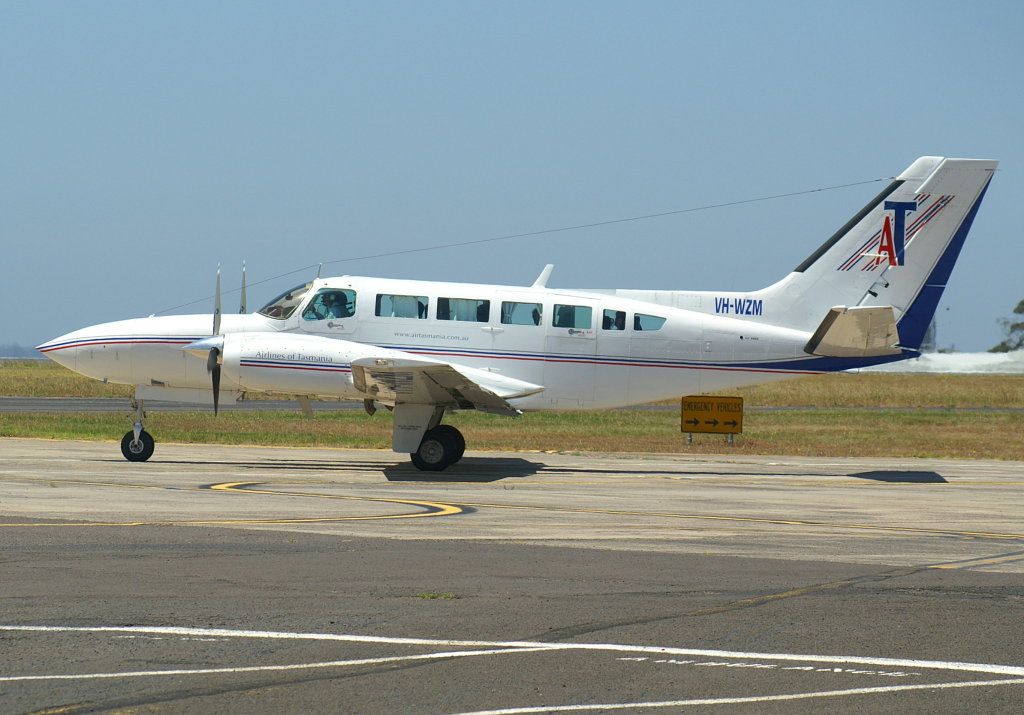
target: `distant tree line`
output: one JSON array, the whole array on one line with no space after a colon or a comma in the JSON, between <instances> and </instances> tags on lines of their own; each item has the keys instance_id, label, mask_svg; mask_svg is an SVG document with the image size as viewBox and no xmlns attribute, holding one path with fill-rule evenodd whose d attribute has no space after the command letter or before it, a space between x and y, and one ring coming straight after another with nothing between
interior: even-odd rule
<instances>
[{"instance_id":1,"label":"distant tree line","mask_svg":"<svg viewBox=\"0 0 1024 715\"><path fill-rule=\"evenodd\" d=\"M1015 316L1021 316L1017 318L1003 318L998 321L1003 329L1005 334L1005 338L988 352L1001 353L1024 349L1024 300L1021 300L1012 311Z\"/></svg>"},{"instance_id":2,"label":"distant tree line","mask_svg":"<svg viewBox=\"0 0 1024 715\"><path fill-rule=\"evenodd\" d=\"M15 343L9 343L7 344L0 344L0 357L11 358L39 358L43 356L33 348L28 347L24 347Z\"/></svg>"}]
</instances>

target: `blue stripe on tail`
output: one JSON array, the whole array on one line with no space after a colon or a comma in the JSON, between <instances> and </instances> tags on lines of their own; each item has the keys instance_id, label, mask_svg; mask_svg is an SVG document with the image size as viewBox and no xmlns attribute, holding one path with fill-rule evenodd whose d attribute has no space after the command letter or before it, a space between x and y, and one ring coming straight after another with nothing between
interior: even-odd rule
<instances>
[{"instance_id":1,"label":"blue stripe on tail","mask_svg":"<svg viewBox=\"0 0 1024 715\"><path fill-rule=\"evenodd\" d=\"M987 182L938 261L911 305L897 324L901 347L919 351L927 330L935 314L938 304L988 187L991 179Z\"/></svg>"}]
</instances>

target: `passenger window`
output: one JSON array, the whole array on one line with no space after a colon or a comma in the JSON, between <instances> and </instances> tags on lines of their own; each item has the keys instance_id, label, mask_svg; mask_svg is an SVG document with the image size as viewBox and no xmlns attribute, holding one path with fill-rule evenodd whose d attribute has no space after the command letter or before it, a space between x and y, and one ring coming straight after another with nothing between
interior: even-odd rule
<instances>
[{"instance_id":1,"label":"passenger window","mask_svg":"<svg viewBox=\"0 0 1024 715\"><path fill-rule=\"evenodd\" d=\"M426 319L429 302L427 296L417 296L382 294L376 296L375 315L379 317L392 317L422 319Z\"/></svg>"},{"instance_id":2,"label":"passenger window","mask_svg":"<svg viewBox=\"0 0 1024 715\"><path fill-rule=\"evenodd\" d=\"M660 329L666 321L666 318L637 313L634 317L634 330L639 331L655 331Z\"/></svg>"},{"instance_id":3,"label":"passenger window","mask_svg":"<svg viewBox=\"0 0 1024 715\"><path fill-rule=\"evenodd\" d=\"M588 306L561 305L557 304L554 307L554 312L552 326L560 328L590 329L592 325L592 308Z\"/></svg>"},{"instance_id":4,"label":"passenger window","mask_svg":"<svg viewBox=\"0 0 1024 715\"><path fill-rule=\"evenodd\" d=\"M489 322L489 300L446 298L442 297L437 300L437 320L448 320L474 322Z\"/></svg>"},{"instance_id":5,"label":"passenger window","mask_svg":"<svg viewBox=\"0 0 1024 715\"><path fill-rule=\"evenodd\" d=\"M321 289L302 313L303 318L310 321L337 318L349 318L355 314L356 300L356 292L351 290Z\"/></svg>"},{"instance_id":6,"label":"passenger window","mask_svg":"<svg viewBox=\"0 0 1024 715\"><path fill-rule=\"evenodd\" d=\"M602 330L614 330L625 331L626 315L625 311L606 310L603 311L602 326Z\"/></svg>"},{"instance_id":7,"label":"passenger window","mask_svg":"<svg viewBox=\"0 0 1024 715\"><path fill-rule=\"evenodd\" d=\"M515 325L540 325L542 317L542 305L537 303L507 302L502 302L501 313L501 323Z\"/></svg>"}]
</instances>

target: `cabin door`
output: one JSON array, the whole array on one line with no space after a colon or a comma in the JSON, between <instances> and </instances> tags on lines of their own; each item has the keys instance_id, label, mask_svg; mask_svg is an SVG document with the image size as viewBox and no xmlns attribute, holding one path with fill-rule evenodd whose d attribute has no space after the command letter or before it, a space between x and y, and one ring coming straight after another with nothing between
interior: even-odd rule
<instances>
[{"instance_id":1,"label":"cabin door","mask_svg":"<svg viewBox=\"0 0 1024 715\"><path fill-rule=\"evenodd\" d=\"M568 298L566 303L556 303L550 306L550 314L545 321L545 355L544 374L545 394L555 408L576 409L589 406L593 402L596 373L596 357L597 333L593 306L570 304Z\"/></svg>"}]
</instances>

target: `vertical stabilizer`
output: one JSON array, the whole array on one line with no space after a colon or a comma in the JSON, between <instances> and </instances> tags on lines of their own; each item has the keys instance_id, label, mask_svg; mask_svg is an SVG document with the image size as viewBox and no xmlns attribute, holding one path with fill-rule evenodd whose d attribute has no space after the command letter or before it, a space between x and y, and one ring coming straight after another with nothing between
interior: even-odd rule
<instances>
[{"instance_id":1,"label":"vertical stabilizer","mask_svg":"<svg viewBox=\"0 0 1024 715\"><path fill-rule=\"evenodd\" d=\"M755 294L771 309L771 322L797 329L813 331L832 306L893 306L902 348L917 349L921 343L997 164L995 161L922 157L911 165L783 280Z\"/></svg>"}]
</instances>

